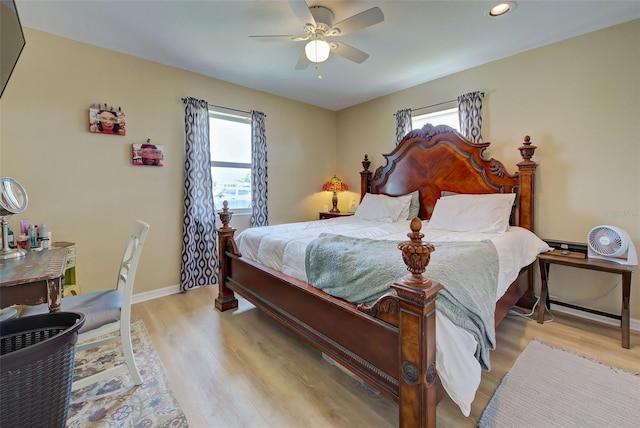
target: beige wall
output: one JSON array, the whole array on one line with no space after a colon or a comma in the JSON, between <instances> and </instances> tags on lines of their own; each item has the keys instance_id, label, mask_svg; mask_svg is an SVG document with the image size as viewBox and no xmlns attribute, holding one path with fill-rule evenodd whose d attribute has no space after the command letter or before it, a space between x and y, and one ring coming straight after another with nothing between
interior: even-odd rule
<instances>
[{"instance_id":1,"label":"beige wall","mask_svg":"<svg viewBox=\"0 0 640 428\"><path fill-rule=\"evenodd\" d=\"M359 105L338 113L337 136L338 170L350 171L345 178L356 181L363 153L369 153L373 168L385 163L381 154L393 150L395 127L393 112L403 108L417 108L457 98L459 94L479 90L486 92L483 104L483 138L491 142L490 155L504 162L508 169L514 173L519 157L518 148L527 134L539 148L534 159L539 163L537 174L537 232L540 237L585 242L588 231L596 225L609 224L625 229L640 250L640 55L640 19L628 23L503 59ZM601 296L619 281L619 276L554 266L550 278L551 293L568 301ZM620 311L620 286L609 297L579 304L613 312ZM631 298L632 317L640 319L640 274L633 278Z\"/></svg>"},{"instance_id":2,"label":"beige wall","mask_svg":"<svg viewBox=\"0 0 640 428\"><path fill-rule=\"evenodd\" d=\"M88 291L112 285L125 237L134 218L143 218L152 224L148 245L142 255L136 293L148 291L178 284L181 234L183 114L182 96L193 96L232 108L261 110L267 114L267 135L269 155L269 210L271 223L313 219L330 197L316 190L333 172L345 179L355 193L340 194L340 210L346 210L350 199L358 193L362 154L368 153L375 167L384 162L381 154L392 151L395 131L393 113L400 108L415 108L457 98L459 94L475 90L485 90L483 136L492 143L490 155L503 161L511 172L519 158L517 149L526 133L540 149L534 159L540 164L538 171L537 231L540 236L584 242L587 231L595 225L610 224L624 228L640 247L640 144L640 21L636 21L517 55L374 100L336 113L194 74L27 29L27 45L0 103L0 174L16 177L29 191L30 203L25 215L11 220L12 227L21 218L48 222L55 239L78 242L78 280ZM551 276L552 293L567 300L588 299L602 295L619 280L612 275L554 267ZM96 101L122 107L127 116L127 137L90 134L87 130L87 109ZM166 166L162 168L131 167L129 145L147 140L166 146ZM584 304L608 311L619 311L619 288L606 298ZM632 318L640 318L640 282L637 274L633 279ZM246 217L235 220L235 227L246 227Z\"/></svg>"},{"instance_id":3,"label":"beige wall","mask_svg":"<svg viewBox=\"0 0 640 428\"><path fill-rule=\"evenodd\" d=\"M0 102L0 174L15 178L26 187L30 204L25 212L10 219L11 228L17 228L22 217L35 222L47 222L55 240L77 242L78 283L88 292L115 284L117 269L133 221L139 217L152 225L139 265L135 294L179 284L183 182L184 107L180 97L191 96L207 100L211 103L244 110L259 110L266 113L269 183L269 215L272 223L314 219L329 197L316 190L335 172L335 113L272 95L25 28L27 44ZM122 108L127 118L127 136L120 136L88 133L88 110L92 103L105 103ZM144 143L148 139L165 147L165 167L134 167L131 163L131 143ZM246 227L248 217L239 217L232 224L240 228Z\"/></svg>"}]
</instances>

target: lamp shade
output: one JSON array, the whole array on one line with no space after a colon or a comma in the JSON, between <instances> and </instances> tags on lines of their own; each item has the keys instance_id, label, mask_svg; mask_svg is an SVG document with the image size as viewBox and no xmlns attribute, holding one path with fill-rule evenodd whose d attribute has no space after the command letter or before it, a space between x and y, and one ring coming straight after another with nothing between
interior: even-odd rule
<instances>
[{"instance_id":1,"label":"lamp shade","mask_svg":"<svg viewBox=\"0 0 640 428\"><path fill-rule=\"evenodd\" d=\"M348 190L348 186L339 178L334 175L331 179L324 183L321 190L326 191L339 192Z\"/></svg>"},{"instance_id":2,"label":"lamp shade","mask_svg":"<svg viewBox=\"0 0 640 428\"><path fill-rule=\"evenodd\" d=\"M330 51L330 46L326 41L319 39L315 39L308 42L305 46L305 53L308 60L315 63L320 63L325 61L328 59Z\"/></svg>"},{"instance_id":3,"label":"lamp shade","mask_svg":"<svg viewBox=\"0 0 640 428\"><path fill-rule=\"evenodd\" d=\"M329 191L333 192L332 199L332 208L330 212L336 213L340 212L337 206L338 203L337 192L347 191L348 187L342 180L334 175L332 178L323 184L322 189L324 191Z\"/></svg>"}]
</instances>

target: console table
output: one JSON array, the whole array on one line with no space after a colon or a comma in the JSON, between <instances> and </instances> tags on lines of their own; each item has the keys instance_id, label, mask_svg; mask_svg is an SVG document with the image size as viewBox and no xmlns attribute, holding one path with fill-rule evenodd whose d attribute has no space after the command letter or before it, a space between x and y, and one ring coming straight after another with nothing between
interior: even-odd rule
<instances>
[{"instance_id":1,"label":"console table","mask_svg":"<svg viewBox=\"0 0 640 428\"><path fill-rule=\"evenodd\" d=\"M51 243L51 248L65 248L67 252L66 263L66 268L64 278L64 290L63 292L64 296L75 295L81 294L81 290L76 278L76 250L75 243L71 242L60 241Z\"/></svg>"},{"instance_id":2,"label":"console table","mask_svg":"<svg viewBox=\"0 0 640 428\"><path fill-rule=\"evenodd\" d=\"M58 248L41 251L32 251L23 257L0 260L0 308L8 307L15 304L20 305L35 305L47 302L51 313L60 311L67 252L66 248Z\"/></svg>"},{"instance_id":3,"label":"console table","mask_svg":"<svg viewBox=\"0 0 640 428\"><path fill-rule=\"evenodd\" d=\"M592 258L576 258L565 255L560 255L549 252L540 254L538 256L540 270L541 282L540 302L537 317L538 323L543 323L545 306L549 307L550 302L551 303L591 313L610 318L616 319L621 321L622 336L622 348L630 349L630 300L631 278L634 266L621 264L609 261ZM620 315L607 313L600 311L550 299L548 291L548 280L549 268L551 264L556 264L585 269L618 274L622 275L622 309Z\"/></svg>"}]
</instances>

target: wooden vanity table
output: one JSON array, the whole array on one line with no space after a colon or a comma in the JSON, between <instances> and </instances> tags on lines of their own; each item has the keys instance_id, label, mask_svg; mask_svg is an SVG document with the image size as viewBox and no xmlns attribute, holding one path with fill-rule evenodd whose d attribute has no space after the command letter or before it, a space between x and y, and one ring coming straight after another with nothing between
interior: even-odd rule
<instances>
[{"instance_id":1,"label":"wooden vanity table","mask_svg":"<svg viewBox=\"0 0 640 428\"><path fill-rule=\"evenodd\" d=\"M66 248L56 248L47 250L30 252L24 257L0 260L0 309L13 305L34 305L47 302L51 313L60 311L61 300L62 296L67 252Z\"/></svg>"}]
</instances>

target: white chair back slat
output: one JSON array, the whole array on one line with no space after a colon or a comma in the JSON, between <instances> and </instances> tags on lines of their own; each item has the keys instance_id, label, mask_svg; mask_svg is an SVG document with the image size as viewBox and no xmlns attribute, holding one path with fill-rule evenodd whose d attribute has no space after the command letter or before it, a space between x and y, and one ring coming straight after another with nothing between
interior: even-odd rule
<instances>
[{"instance_id":1,"label":"white chair back slat","mask_svg":"<svg viewBox=\"0 0 640 428\"><path fill-rule=\"evenodd\" d=\"M125 250L119 272L117 284L117 289L123 292L123 306L130 303L134 281L138 262L150 225L140 220L136 220L134 227Z\"/></svg>"}]
</instances>

